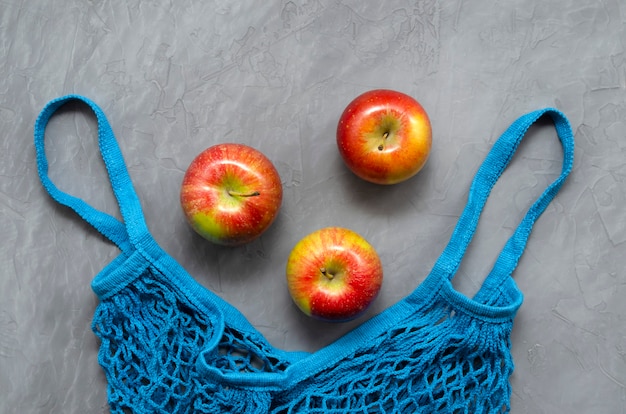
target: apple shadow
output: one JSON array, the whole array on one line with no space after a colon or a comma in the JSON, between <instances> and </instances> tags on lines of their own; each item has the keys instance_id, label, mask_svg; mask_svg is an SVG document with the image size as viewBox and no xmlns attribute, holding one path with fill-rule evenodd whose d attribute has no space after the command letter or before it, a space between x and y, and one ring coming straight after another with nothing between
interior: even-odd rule
<instances>
[{"instance_id":1,"label":"apple shadow","mask_svg":"<svg viewBox=\"0 0 626 414\"><path fill-rule=\"evenodd\" d=\"M331 344L359 326L378 313L380 309L374 309L373 306L363 314L351 320L345 321L326 321L314 318L306 315L299 310L296 305L292 303L289 312L293 314L293 318L295 321L290 330L290 336L299 338L300 345L298 350L309 352L315 352Z\"/></svg>"},{"instance_id":2,"label":"apple shadow","mask_svg":"<svg viewBox=\"0 0 626 414\"><path fill-rule=\"evenodd\" d=\"M386 185L371 183L359 177L349 170L340 157L336 157L337 171L343 172L337 176L337 181L345 194L349 194L352 199L352 203L356 209L361 209L370 214L386 216L392 213L395 215L414 214L415 210L415 203L411 200L418 200L431 181L431 168L429 162L414 176L400 183Z\"/></svg>"}]
</instances>

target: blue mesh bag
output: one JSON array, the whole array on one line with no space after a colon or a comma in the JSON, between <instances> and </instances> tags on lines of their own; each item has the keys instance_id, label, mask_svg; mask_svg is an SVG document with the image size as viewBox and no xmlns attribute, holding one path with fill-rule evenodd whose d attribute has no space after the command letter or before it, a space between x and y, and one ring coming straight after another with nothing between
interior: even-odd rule
<instances>
[{"instance_id":1,"label":"blue mesh bag","mask_svg":"<svg viewBox=\"0 0 626 414\"><path fill-rule=\"evenodd\" d=\"M518 118L498 139L477 172L470 189L467 203L449 242L426 279L407 296L322 349L312 353L281 350L271 345L236 308L196 282L175 260L159 247L150 234L114 134L102 110L91 99L71 94L54 100L45 106L35 124L34 133L38 170L43 186L56 201L71 208L120 249L121 253L95 277L91 285L99 300L91 328L101 342L98 359L107 377L109 410L114 413L417 413L504 413L510 410L512 364L510 335L516 313L522 302L522 295L512 277L534 223L555 196L572 168L575 141L567 118L555 108L541 109ZM479 291L471 299L455 290L451 282L477 227L477 223L490 191L510 161L529 127L543 115L551 117L563 150L564 160L560 176L533 203L501 252ZM43 137L49 119L63 104L76 100L90 107L97 119L99 146L121 213L121 221L58 189L50 179Z\"/></svg>"}]
</instances>

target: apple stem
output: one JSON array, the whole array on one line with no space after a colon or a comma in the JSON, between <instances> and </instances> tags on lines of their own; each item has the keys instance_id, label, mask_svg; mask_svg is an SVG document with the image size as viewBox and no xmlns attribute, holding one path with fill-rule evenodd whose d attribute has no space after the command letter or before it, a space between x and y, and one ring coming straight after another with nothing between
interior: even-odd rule
<instances>
[{"instance_id":1,"label":"apple stem","mask_svg":"<svg viewBox=\"0 0 626 414\"><path fill-rule=\"evenodd\" d=\"M326 268L320 268L320 272L330 280L332 280L334 278L334 274L330 272L328 272Z\"/></svg>"},{"instance_id":2,"label":"apple stem","mask_svg":"<svg viewBox=\"0 0 626 414\"><path fill-rule=\"evenodd\" d=\"M261 192L255 191L251 193L243 193L235 191L229 190L228 193L230 196L247 197L259 196Z\"/></svg>"},{"instance_id":3,"label":"apple stem","mask_svg":"<svg viewBox=\"0 0 626 414\"><path fill-rule=\"evenodd\" d=\"M383 141L378 147L379 152L380 151L384 150L385 145L385 141L388 137L389 136L389 132L387 131L385 132L384 133L382 137Z\"/></svg>"}]
</instances>

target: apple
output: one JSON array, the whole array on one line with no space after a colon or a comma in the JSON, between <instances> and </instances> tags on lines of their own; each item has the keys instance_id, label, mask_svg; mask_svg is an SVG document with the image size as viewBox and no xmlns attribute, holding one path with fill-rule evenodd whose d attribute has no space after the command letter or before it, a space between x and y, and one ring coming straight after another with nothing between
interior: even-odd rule
<instances>
[{"instance_id":1,"label":"apple","mask_svg":"<svg viewBox=\"0 0 626 414\"><path fill-rule=\"evenodd\" d=\"M190 164L184 176L180 196L181 207L187 220L193 229L204 238L219 245L235 246L250 242L260 236L274 222L282 202L282 187L280 177L272 162L261 152L247 145L231 143L222 143L208 148L199 154Z\"/></svg>"},{"instance_id":2,"label":"apple","mask_svg":"<svg viewBox=\"0 0 626 414\"><path fill-rule=\"evenodd\" d=\"M317 319L339 322L354 319L364 312L378 295L383 279L382 264L376 251L363 237L351 230L339 227L328 227L316 231L306 236L297 243L290 253L286 268L288 290L293 300L302 312Z\"/></svg>"},{"instance_id":3,"label":"apple","mask_svg":"<svg viewBox=\"0 0 626 414\"><path fill-rule=\"evenodd\" d=\"M407 180L421 170L429 156L432 144L432 132L429 117L419 102L404 93L385 89L378 89L363 93L350 102L340 117L337 128L336 138L339 151L347 167L358 176L365 180L379 184L394 184Z\"/></svg>"}]
</instances>

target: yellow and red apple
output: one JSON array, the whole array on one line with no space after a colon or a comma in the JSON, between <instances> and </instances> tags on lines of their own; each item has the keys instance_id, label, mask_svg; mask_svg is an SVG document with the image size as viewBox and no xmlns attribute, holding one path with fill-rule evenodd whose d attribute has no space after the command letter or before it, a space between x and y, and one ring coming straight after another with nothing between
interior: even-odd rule
<instances>
[{"instance_id":1,"label":"yellow and red apple","mask_svg":"<svg viewBox=\"0 0 626 414\"><path fill-rule=\"evenodd\" d=\"M364 92L347 105L338 122L336 138L340 154L349 169L364 180L379 184L395 184L409 179L422 169L428 159L432 144L432 133L430 120L425 110L417 100L403 93L385 89Z\"/></svg>"},{"instance_id":2,"label":"yellow and red apple","mask_svg":"<svg viewBox=\"0 0 626 414\"><path fill-rule=\"evenodd\" d=\"M199 154L190 164L183 178L180 200L185 217L193 229L204 238L216 244L234 246L247 243L259 237L275 220L282 202L282 187L280 177L272 162L261 152L247 145L230 143L225 143L210 147Z\"/></svg>"},{"instance_id":3,"label":"yellow and red apple","mask_svg":"<svg viewBox=\"0 0 626 414\"><path fill-rule=\"evenodd\" d=\"M286 271L288 290L293 300L302 312L317 319L340 322L356 318L366 310L378 295L383 281L383 271L381 262L374 247L354 231L339 227L328 227L316 231L301 239L292 250L287 261Z\"/></svg>"}]
</instances>

